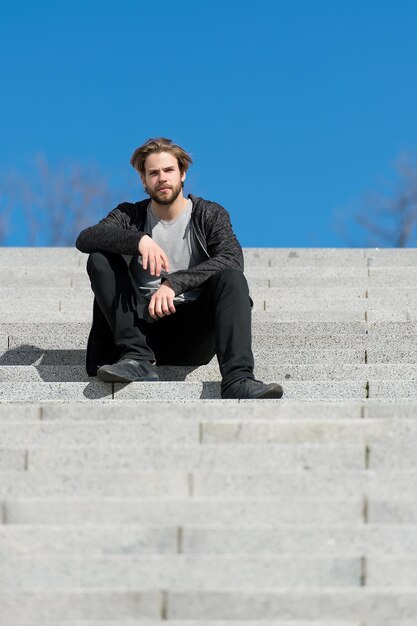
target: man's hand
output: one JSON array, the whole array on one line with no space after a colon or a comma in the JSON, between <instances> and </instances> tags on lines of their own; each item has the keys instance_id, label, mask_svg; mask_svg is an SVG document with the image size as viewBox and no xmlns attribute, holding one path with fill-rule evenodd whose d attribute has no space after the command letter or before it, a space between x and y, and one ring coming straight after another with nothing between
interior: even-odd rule
<instances>
[{"instance_id":1,"label":"man's hand","mask_svg":"<svg viewBox=\"0 0 417 626\"><path fill-rule=\"evenodd\" d=\"M176 312L174 304L175 291L169 286L168 281L165 281L152 296L148 308L150 314L153 319L157 319Z\"/></svg>"},{"instance_id":2,"label":"man's hand","mask_svg":"<svg viewBox=\"0 0 417 626\"><path fill-rule=\"evenodd\" d=\"M142 258L142 266L145 271L147 269L149 263L149 271L151 275L160 276L162 268L169 273L169 261L163 249L152 240L152 238L147 235L145 235L140 239L138 248Z\"/></svg>"}]
</instances>

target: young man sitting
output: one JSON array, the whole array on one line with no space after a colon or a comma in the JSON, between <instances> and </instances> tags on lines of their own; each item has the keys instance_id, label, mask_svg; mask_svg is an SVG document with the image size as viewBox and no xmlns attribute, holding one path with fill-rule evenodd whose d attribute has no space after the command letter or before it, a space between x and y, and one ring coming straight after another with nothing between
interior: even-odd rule
<instances>
[{"instance_id":1,"label":"young man sitting","mask_svg":"<svg viewBox=\"0 0 417 626\"><path fill-rule=\"evenodd\" d=\"M151 197L141 202L120 204L97 224L82 231L75 244L79 250L89 254L87 268L94 296L93 323L87 346L87 371L90 376L97 375L101 380L123 382L160 380L155 365L205 365L216 353L222 378L221 398L247 399L280 398L284 392L279 384L265 384L253 378L254 363L251 345L251 301L243 269L242 249L233 231L227 211L218 204L190 194L184 198L183 188L187 170L193 159L182 148L166 138L150 139L134 151L130 163L139 172L145 191ZM125 256L132 257L128 266Z\"/></svg>"}]
</instances>

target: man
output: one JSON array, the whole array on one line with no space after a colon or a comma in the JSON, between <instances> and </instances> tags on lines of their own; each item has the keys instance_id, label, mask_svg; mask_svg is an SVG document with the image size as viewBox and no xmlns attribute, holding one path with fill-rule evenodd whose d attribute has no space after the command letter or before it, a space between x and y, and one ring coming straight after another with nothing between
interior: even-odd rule
<instances>
[{"instance_id":1,"label":"man","mask_svg":"<svg viewBox=\"0 0 417 626\"><path fill-rule=\"evenodd\" d=\"M93 323L87 346L87 373L104 381L130 382L159 380L155 365L206 365L216 353L222 377L221 398L253 399L258 398L281 398L282 386L274 383L267 385L254 379L253 371L254 365L251 347L251 303L247 283L243 273L243 257L241 247L234 234L227 211L219 205L190 194L184 198L183 188L187 170L193 159L182 148L166 138L150 139L133 152L130 163L140 175L145 191L151 198L140 202L120 204L97 224L82 231L75 244L79 250L89 254L87 268L94 294Z\"/></svg>"}]
</instances>

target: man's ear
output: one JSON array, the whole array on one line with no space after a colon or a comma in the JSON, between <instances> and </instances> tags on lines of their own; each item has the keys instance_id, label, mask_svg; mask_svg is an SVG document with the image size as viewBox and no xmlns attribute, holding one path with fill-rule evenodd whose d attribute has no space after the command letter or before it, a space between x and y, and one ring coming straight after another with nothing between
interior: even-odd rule
<instances>
[{"instance_id":1,"label":"man's ear","mask_svg":"<svg viewBox=\"0 0 417 626\"><path fill-rule=\"evenodd\" d=\"M186 178L186 172L184 171L181 176L181 182L184 182Z\"/></svg>"}]
</instances>

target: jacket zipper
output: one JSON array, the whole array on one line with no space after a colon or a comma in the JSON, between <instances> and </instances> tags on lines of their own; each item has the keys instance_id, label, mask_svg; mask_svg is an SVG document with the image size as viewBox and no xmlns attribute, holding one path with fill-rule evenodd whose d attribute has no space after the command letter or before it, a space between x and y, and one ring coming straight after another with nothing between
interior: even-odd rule
<instances>
[{"instance_id":1,"label":"jacket zipper","mask_svg":"<svg viewBox=\"0 0 417 626\"><path fill-rule=\"evenodd\" d=\"M205 254L206 254L207 258L210 258L210 256L201 241L198 235L194 222L193 218L192 221L193 231L197 240Z\"/></svg>"},{"instance_id":2,"label":"jacket zipper","mask_svg":"<svg viewBox=\"0 0 417 626\"><path fill-rule=\"evenodd\" d=\"M207 258L211 258L207 250L201 241L196 228L194 214L196 205L193 200L193 207L191 215L191 223L193 227L193 230L197 240L205 254L206 254Z\"/></svg>"}]
</instances>

